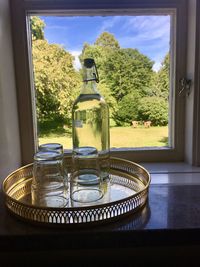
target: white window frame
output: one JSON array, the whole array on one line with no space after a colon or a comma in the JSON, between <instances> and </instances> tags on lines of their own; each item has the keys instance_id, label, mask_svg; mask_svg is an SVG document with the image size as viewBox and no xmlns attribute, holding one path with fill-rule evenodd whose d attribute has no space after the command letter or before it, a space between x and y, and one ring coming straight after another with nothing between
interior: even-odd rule
<instances>
[{"instance_id":1,"label":"white window frame","mask_svg":"<svg viewBox=\"0 0 200 267\"><path fill-rule=\"evenodd\" d=\"M184 161L185 157L184 151L185 135L184 137L185 119L185 97L179 97L179 80L186 76L186 60L186 56L187 20L187 0L142 0L138 1L130 0L125 1L107 0L88 0L87 2L79 0L68 1L36 0L16 0L10 2L11 9L14 54L15 62L15 67L19 117L22 158L22 164L26 164L32 161L37 145L34 99L33 81L32 72L32 61L30 52L30 44L31 38L28 33L30 33L29 29L28 16L33 15L68 15L123 15L121 14L129 15L138 12L154 12L172 11L176 13L176 32L172 31L174 35L174 54L176 61L176 65L172 72L174 87L174 98L175 100L173 114L174 112L174 120L171 132L174 133L173 148L149 148L135 149L127 148L115 149L111 151L112 156L122 157L137 162L147 162Z\"/></svg>"}]
</instances>

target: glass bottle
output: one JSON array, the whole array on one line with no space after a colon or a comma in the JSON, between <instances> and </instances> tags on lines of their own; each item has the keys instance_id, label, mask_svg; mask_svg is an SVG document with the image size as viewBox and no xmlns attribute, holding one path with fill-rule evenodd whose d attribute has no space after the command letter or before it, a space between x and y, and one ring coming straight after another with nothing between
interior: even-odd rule
<instances>
[{"instance_id":1,"label":"glass bottle","mask_svg":"<svg viewBox=\"0 0 200 267\"><path fill-rule=\"evenodd\" d=\"M101 178L105 181L109 176L109 163L110 145L109 122L109 109L107 104L104 99L98 91L95 84L99 82L98 74L95 63L94 59L88 58L84 60L83 69L83 84L81 92L77 99L75 100L72 111L72 129L73 149L73 153L76 155L85 148L87 152L90 148L92 150L95 148L98 152L99 163L100 173Z\"/></svg>"}]
</instances>

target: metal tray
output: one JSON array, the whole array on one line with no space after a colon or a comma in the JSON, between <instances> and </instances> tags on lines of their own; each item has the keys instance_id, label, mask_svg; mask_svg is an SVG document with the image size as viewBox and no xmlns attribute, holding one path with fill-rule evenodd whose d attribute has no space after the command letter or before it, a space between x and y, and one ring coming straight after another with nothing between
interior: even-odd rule
<instances>
[{"instance_id":1,"label":"metal tray","mask_svg":"<svg viewBox=\"0 0 200 267\"><path fill-rule=\"evenodd\" d=\"M105 196L99 201L94 203L94 205L86 206L74 207L70 201L68 206L63 208L39 207L32 205L31 198L32 164L27 165L15 171L6 177L3 183L3 191L5 195L5 203L10 212L22 219L33 223L54 226L70 226L100 224L117 220L132 213L137 211L144 206L148 197L148 190L150 182L150 175L146 169L139 165L130 161L117 158L111 158L110 161L111 165L110 174L110 179ZM68 169L70 176L71 157L65 157L65 163Z\"/></svg>"}]
</instances>

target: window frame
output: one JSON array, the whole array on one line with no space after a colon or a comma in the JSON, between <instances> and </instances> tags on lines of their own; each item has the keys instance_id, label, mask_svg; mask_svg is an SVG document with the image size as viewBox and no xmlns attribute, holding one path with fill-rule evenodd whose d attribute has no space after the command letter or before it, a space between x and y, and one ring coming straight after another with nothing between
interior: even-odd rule
<instances>
[{"instance_id":1,"label":"window frame","mask_svg":"<svg viewBox=\"0 0 200 267\"><path fill-rule=\"evenodd\" d=\"M186 57L181 55L186 55L187 31L187 0L143 0L137 1L129 0L123 1L107 0L86 1L76 0L66 1L60 0L56 1L50 0L16 0L10 1L14 52L16 81L19 118L22 159L22 164L26 164L32 162L33 156L37 148L36 135L37 124L36 124L33 83L32 62L31 56L29 52L31 39L30 35L28 19L28 15L47 15L56 14L63 15L67 13L72 15L89 14L99 15L104 14L110 15L125 14L130 14L137 11L176 10L176 32L174 32L176 42L175 43L174 53L176 58L176 64L172 74L175 78L173 82L175 90L174 91L174 121L171 132L174 134L173 148L120 148L111 150L111 155L127 159L138 162L145 162L184 161L184 147L185 137L184 133L185 121L185 96L179 97L179 80L186 76Z\"/></svg>"},{"instance_id":2,"label":"window frame","mask_svg":"<svg viewBox=\"0 0 200 267\"><path fill-rule=\"evenodd\" d=\"M195 36L195 54L194 67L193 88L195 89L193 98L194 102L193 107L193 131L192 154L193 152L192 159L192 164L195 166L200 166L200 114L200 1L196 1L195 11L196 11L195 25L196 29Z\"/></svg>"}]
</instances>

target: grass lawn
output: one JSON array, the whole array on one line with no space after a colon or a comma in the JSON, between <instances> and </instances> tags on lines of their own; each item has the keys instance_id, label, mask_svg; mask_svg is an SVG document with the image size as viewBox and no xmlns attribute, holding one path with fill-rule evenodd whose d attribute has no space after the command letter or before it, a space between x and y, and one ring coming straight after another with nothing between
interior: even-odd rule
<instances>
[{"instance_id":1,"label":"grass lawn","mask_svg":"<svg viewBox=\"0 0 200 267\"><path fill-rule=\"evenodd\" d=\"M110 132L110 147L152 147L157 146L155 147L167 146L168 138L168 128L167 126L163 127L154 127L146 128L142 127L134 128L130 127L111 127ZM62 144L64 148L69 149L73 148L72 147L72 142L71 137L70 135L66 133L62 133L58 134L54 133L54 134L45 135L45 136L39 138L39 144L47 143L52 142L56 142Z\"/></svg>"}]
</instances>

